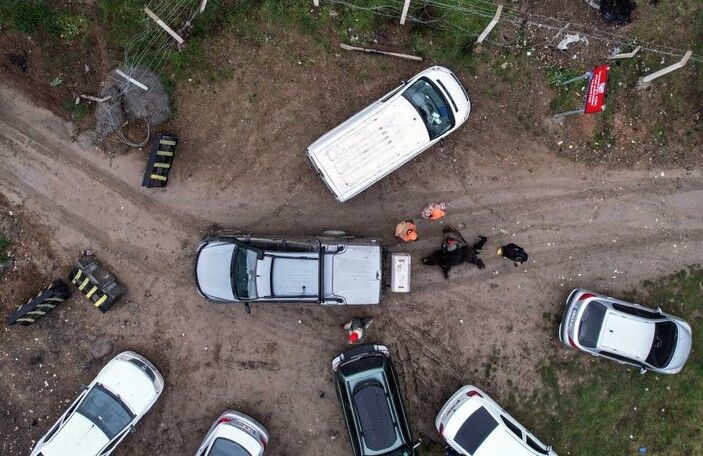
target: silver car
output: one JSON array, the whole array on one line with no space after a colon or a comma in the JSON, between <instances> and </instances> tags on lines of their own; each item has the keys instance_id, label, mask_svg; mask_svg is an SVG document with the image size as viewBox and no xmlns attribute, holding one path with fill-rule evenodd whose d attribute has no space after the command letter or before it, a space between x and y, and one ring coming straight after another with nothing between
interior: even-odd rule
<instances>
[{"instance_id":1,"label":"silver car","mask_svg":"<svg viewBox=\"0 0 703 456\"><path fill-rule=\"evenodd\" d=\"M220 232L203 239L198 249L195 261L196 285L199 293L209 300L222 303L231 302L251 303L256 302L291 302L336 305L378 304L381 298L382 286L382 242L376 239L355 239L340 232L314 237L286 236L266 236Z\"/></svg>"},{"instance_id":2,"label":"silver car","mask_svg":"<svg viewBox=\"0 0 703 456\"><path fill-rule=\"evenodd\" d=\"M252 418L239 412L233 411L227 411L220 416L211 427L197 451L195 456L263 456L269 440L268 434L264 427Z\"/></svg>"},{"instance_id":3,"label":"silver car","mask_svg":"<svg viewBox=\"0 0 703 456\"><path fill-rule=\"evenodd\" d=\"M688 358L691 349L692 333L690 325L680 318L664 313L660 308L652 309L582 289L574 289L566 300L566 307L559 329L559 338L566 345L599 357L638 367L642 374L649 370L665 374L674 374L681 370Z\"/></svg>"}]
</instances>

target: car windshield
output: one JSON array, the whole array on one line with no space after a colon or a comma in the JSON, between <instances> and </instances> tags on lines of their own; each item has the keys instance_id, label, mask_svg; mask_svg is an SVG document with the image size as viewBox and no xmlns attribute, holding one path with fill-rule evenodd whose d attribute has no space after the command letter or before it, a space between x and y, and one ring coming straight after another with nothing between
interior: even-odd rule
<instances>
[{"instance_id":1,"label":"car windshield","mask_svg":"<svg viewBox=\"0 0 703 456\"><path fill-rule=\"evenodd\" d=\"M208 453L208 456L252 456L249 452L236 442L227 439L221 438L217 438Z\"/></svg>"},{"instance_id":2,"label":"car windshield","mask_svg":"<svg viewBox=\"0 0 703 456\"><path fill-rule=\"evenodd\" d=\"M578 340L581 345L591 348L595 348L597 343L604 318L607 308L602 304L596 301L592 301L587 305L580 322L578 336Z\"/></svg>"},{"instance_id":3,"label":"car windshield","mask_svg":"<svg viewBox=\"0 0 703 456\"><path fill-rule=\"evenodd\" d=\"M646 362L657 368L663 368L667 366L671 360L676 347L677 338L678 332L676 324L670 321L660 322L655 324L655 331L652 348L646 360Z\"/></svg>"},{"instance_id":4,"label":"car windshield","mask_svg":"<svg viewBox=\"0 0 703 456\"><path fill-rule=\"evenodd\" d=\"M403 95L413 106L421 116L427 128L431 140L440 136L454 126L454 118L447 102L434 84L428 79L423 77L419 79L404 91Z\"/></svg>"},{"instance_id":5,"label":"car windshield","mask_svg":"<svg viewBox=\"0 0 703 456\"><path fill-rule=\"evenodd\" d=\"M253 299L257 298L256 281L256 270L258 253L254 250L239 246L235 250L234 255L234 259L232 263L232 277L233 291L235 296L240 299Z\"/></svg>"},{"instance_id":6,"label":"car windshield","mask_svg":"<svg viewBox=\"0 0 703 456\"><path fill-rule=\"evenodd\" d=\"M96 384L90 391L77 409L77 413L82 415L94 424L110 439L112 439L129 425L135 416L129 409L120 399L120 398L105 388L100 384Z\"/></svg>"}]
</instances>

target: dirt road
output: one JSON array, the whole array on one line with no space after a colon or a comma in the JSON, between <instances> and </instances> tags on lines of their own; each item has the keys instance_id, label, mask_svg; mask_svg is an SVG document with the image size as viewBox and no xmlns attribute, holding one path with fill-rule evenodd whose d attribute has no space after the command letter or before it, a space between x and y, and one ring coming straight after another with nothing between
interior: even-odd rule
<instances>
[{"instance_id":1,"label":"dirt road","mask_svg":"<svg viewBox=\"0 0 703 456\"><path fill-rule=\"evenodd\" d=\"M167 385L161 400L116 453L123 455L191 454L217 414L228 408L239 409L263 422L271 433L270 455L344 455L350 452L331 380L330 359L346 347L338 325L355 312L376 316L370 339L390 346L403 380L411 422L428 449L436 449L432 420L443 400L461 384L476 383L500 400L512 392L527 392L539 386L538 364L554 352L572 355L558 347L549 314L557 314L571 288L581 286L617 293L632 288L641 280L677 270L684 265L703 262L703 183L700 170L614 171L586 168L558 158L528 138L513 138L509 148L492 140L501 134L499 126L488 128L478 115L442 149L435 148L352 201L342 205L335 202L301 154L308 141L348 113L328 83L321 83L323 109L332 109L324 124L307 133L266 141L267 130L255 129L267 149L252 140L237 143L225 128L206 136L184 132L172 180L164 191L139 188L144 160L137 152L110 161L80 136L74 142L72 127L8 87L0 86L0 191L50 231L58 264L65 267L83 247L93 249L128 287L128 295L108 314L100 314L79 298L73 299L51 319L29 328L13 328L0 333L0 454L25 455L78 391L110 357L93 358L94 345L110 340L112 355L127 348L146 355L163 372ZM239 307L208 304L196 295L192 278L192 257L199 238L213 224L260 232L313 234L329 228L385 238L391 251L410 251L414 257L412 293L386 296L381 306L362 310L296 306L255 306L249 316ZM419 222L420 242L399 246L391 236L396 221L417 216L425 203L436 198L450 203L448 222L466 225L464 236L487 235L490 241L483 254L487 269L455 268L449 281L444 281L438 268L424 268L417 260L441 244L441 225ZM531 261L520 268L493 256L496 247L511 240L527 248ZM200 95L195 91L183 95L178 117L200 122L191 112ZM268 116L267 123L285 122L292 114L284 109ZM240 114L235 102L229 113L221 114L223 126ZM219 155L211 161L201 160L202 151L216 149ZM371 99L379 87L367 87L357 97ZM4 314L17 303L1 302ZM67 270L56 268L54 276L64 276Z\"/></svg>"}]
</instances>

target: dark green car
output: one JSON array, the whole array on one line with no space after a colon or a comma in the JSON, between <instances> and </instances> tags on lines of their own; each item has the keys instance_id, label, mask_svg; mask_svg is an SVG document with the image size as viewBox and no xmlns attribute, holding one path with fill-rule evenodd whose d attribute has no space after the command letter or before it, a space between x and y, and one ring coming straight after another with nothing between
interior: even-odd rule
<instances>
[{"instance_id":1,"label":"dark green car","mask_svg":"<svg viewBox=\"0 0 703 456\"><path fill-rule=\"evenodd\" d=\"M341 404L354 456L415 456L414 448L420 444L413 442L402 400L398 379L387 348L381 345L362 345L338 356L332 362L337 395Z\"/></svg>"}]
</instances>

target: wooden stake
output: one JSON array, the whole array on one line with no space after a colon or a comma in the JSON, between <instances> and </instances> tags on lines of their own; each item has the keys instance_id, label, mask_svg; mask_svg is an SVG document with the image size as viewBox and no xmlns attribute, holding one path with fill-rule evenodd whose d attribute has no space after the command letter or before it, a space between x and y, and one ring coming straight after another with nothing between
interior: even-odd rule
<instances>
[{"instance_id":1,"label":"wooden stake","mask_svg":"<svg viewBox=\"0 0 703 456\"><path fill-rule=\"evenodd\" d=\"M686 65L692 54L692 51L688 50L680 61L673 64L641 78L638 82L638 87L644 87L650 83L653 80L674 71L679 69Z\"/></svg>"},{"instance_id":2,"label":"wooden stake","mask_svg":"<svg viewBox=\"0 0 703 456\"><path fill-rule=\"evenodd\" d=\"M401 25L404 25L406 20L406 16L407 16L410 4L410 0L405 0L401 15L400 22Z\"/></svg>"},{"instance_id":3,"label":"wooden stake","mask_svg":"<svg viewBox=\"0 0 703 456\"><path fill-rule=\"evenodd\" d=\"M423 61L422 57L407 54L391 52L374 49L357 47L341 43L340 46L344 50L364 52L372 54L384 55L396 57L410 60L419 61Z\"/></svg>"},{"instance_id":4,"label":"wooden stake","mask_svg":"<svg viewBox=\"0 0 703 456\"><path fill-rule=\"evenodd\" d=\"M183 38L182 38L166 24L147 7L145 7L144 10L149 17L153 19L156 23L174 38L179 44L183 44L184 42Z\"/></svg>"},{"instance_id":5,"label":"wooden stake","mask_svg":"<svg viewBox=\"0 0 703 456\"><path fill-rule=\"evenodd\" d=\"M637 46L634 50L628 53L621 53L610 56L609 59L611 60L626 59L634 57L639 51L641 48L641 46Z\"/></svg>"},{"instance_id":6,"label":"wooden stake","mask_svg":"<svg viewBox=\"0 0 703 456\"><path fill-rule=\"evenodd\" d=\"M488 35L499 21L502 12L503 6L502 4L498 5L496 13L494 17L477 39L476 43L479 44L483 42L483 41Z\"/></svg>"},{"instance_id":7,"label":"wooden stake","mask_svg":"<svg viewBox=\"0 0 703 456\"><path fill-rule=\"evenodd\" d=\"M85 94L80 94L80 98L82 98L90 100L97 102L104 102L109 100L113 97L110 95L105 96L101 98Z\"/></svg>"},{"instance_id":8,"label":"wooden stake","mask_svg":"<svg viewBox=\"0 0 703 456\"><path fill-rule=\"evenodd\" d=\"M134 84L147 92L150 89L148 87L137 80L129 76L120 70L118 69L116 70L115 70L118 75L124 78L128 81Z\"/></svg>"}]
</instances>

